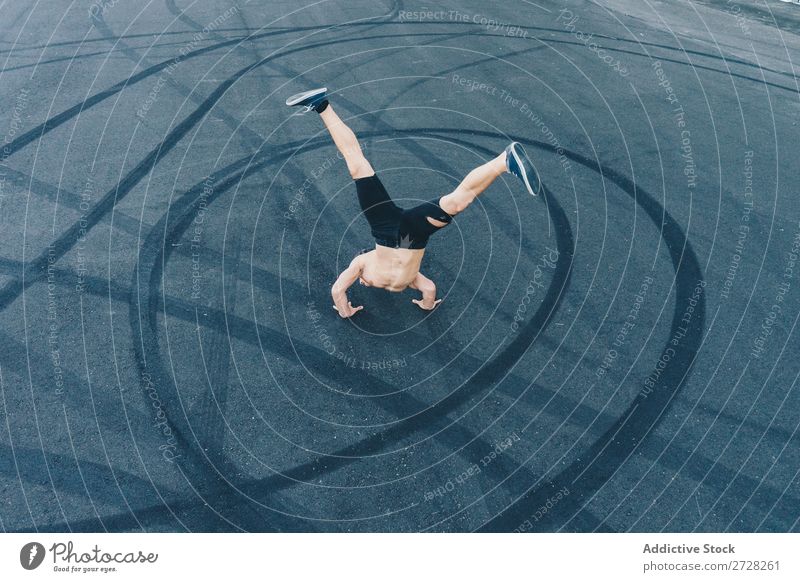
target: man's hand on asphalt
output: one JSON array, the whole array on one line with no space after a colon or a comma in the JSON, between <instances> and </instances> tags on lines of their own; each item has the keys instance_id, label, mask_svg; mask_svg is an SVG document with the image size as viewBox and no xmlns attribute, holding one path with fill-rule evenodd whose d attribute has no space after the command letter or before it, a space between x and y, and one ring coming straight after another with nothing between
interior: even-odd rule
<instances>
[{"instance_id":1,"label":"man's hand on asphalt","mask_svg":"<svg viewBox=\"0 0 800 582\"><path fill-rule=\"evenodd\" d=\"M434 309L438 304L442 302L442 299L435 300L432 305L426 305L424 299L412 299L412 302L420 307L421 309L429 311Z\"/></svg>"},{"instance_id":2,"label":"man's hand on asphalt","mask_svg":"<svg viewBox=\"0 0 800 582\"><path fill-rule=\"evenodd\" d=\"M353 307L351 302L349 300L344 308L341 309L335 305L333 307L339 314L340 318L348 318L352 316L359 311L363 309L363 305L361 306Z\"/></svg>"}]
</instances>

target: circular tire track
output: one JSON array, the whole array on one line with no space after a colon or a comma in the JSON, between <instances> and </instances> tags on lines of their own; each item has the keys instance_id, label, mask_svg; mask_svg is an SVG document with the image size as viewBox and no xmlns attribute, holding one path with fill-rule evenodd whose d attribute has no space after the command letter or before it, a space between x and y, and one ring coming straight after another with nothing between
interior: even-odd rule
<instances>
[{"instance_id":1,"label":"circular tire track","mask_svg":"<svg viewBox=\"0 0 800 582\"><path fill-rule=\"evenodd\" d=\"M649 431L655 426L686 378L703 334L705 300L703 296L698 304L693 324L652 394L647 398L639 394L624 415L589 450L584 461L576 461L556 477L527 492L517 502L483 527L488 531L509 531L525 519L555 491L567 484L576 492L569 497L569 511L578 515L586 500L619 468ZM561 260L545 299L533 318L507 348L484 366L456 393L414 418L413 422L401 424L350 447L287 472L290 481L303 481L324 471L333 471L356 458L383 450L388 445L440 419L478 391L487 390L503 374L515 364L550 320L569 280L570 263ZM132 311L132 324L139 320L139 310L147 314L141 330L148 372L161 379L161 385L174 389L174 382L162 372L155 328L160 278L172 247L194 218L202 183L185 194L171 206L164 219L154 228L143 246L139 272L142 280L148 282L148 294L142 305ZM639 189L626 177L587 158L568 150L564 153L573 160L601 174L631 196L645 211L661 232L666 242L676 274L676 293L679 298L690 295L695 283L703 278L699 263L680 227L651 195ZM176 392L169 406L171 419L182 436L184 446L195 447L187 436L191 430L187 420L173 411L180 408L180 397ZM241 160L223 170L220 175L230 175L215 190L215 198L246 177L243 172L231 175L246 162ZM246 495L267 489L274 491L290 484L286 479L271 479L246 484L239 490ZM548 207L557 232L567 233L571 230L566 216L549 194ZM571 237L557 241L562 257L572 257ZM280 160L282 155L248 165L248 174ZM548 144L531 142L520 136L510 137L551 153L556 150ZM680 327L681 307L676 304L670 336ZM426 128L421 133L439 134L456 133L447 128ZM587 518L579 515L575 522L579 531ZM382 137L380 131L361 134L368 138ZM558 524L542 521L543 529L551 529ZM208 476L206 472L195 467L191 474ZM470 133L491 137L491 133L474 131Z\"/></svg>"}]
</instances>

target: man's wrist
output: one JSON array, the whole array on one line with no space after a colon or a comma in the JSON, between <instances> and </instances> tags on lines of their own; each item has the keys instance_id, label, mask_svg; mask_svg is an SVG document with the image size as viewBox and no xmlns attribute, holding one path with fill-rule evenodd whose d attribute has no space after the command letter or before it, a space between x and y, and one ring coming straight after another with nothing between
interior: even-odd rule
<instances>
[{"instance_id":1,"label":"man's wrist","mask_svg":"<svg viewBox=\"0 0 800 582\"><path fill-rule=\"evenodd\" d=\"M348 306L348 301L346 293L340 293L333 296L333 300L336 307L340 310L347 310Z\"/></svg>"}]
</instances>

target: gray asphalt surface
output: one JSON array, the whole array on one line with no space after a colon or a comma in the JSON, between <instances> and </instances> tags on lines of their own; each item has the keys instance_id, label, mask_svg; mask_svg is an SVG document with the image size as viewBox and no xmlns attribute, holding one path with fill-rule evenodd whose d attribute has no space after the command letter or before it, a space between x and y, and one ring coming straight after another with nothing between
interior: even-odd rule
<instances>
[{"instance_id":1,"label":"gray asphalt surface","mask_svg":"<svg viewBox=\"0 0 800 582\"><path fill-rule=\"evenodd\" d=\"M798 308L800 304L799 96L794 67L800 57L800 7L769 0L759 3L602 0L587 2L448 0L436 5L404 0L104 2L0 3L0 242L0 529L13 531L798 531L800 515ZM531 199L512 176L501 179L429 245L422 271L437 282L444 301L434 313L422 312L403 294L354 287L350 297L365 310L346 322L331 309L329 289L339 270L371 240L346 169L315 114L299 116L282 105L288 94L325 84L390 192L401 205L449 192L470 169L498 153L512 138L525 144L543 178L544 196Z\"/></svg>"}]
</instances>

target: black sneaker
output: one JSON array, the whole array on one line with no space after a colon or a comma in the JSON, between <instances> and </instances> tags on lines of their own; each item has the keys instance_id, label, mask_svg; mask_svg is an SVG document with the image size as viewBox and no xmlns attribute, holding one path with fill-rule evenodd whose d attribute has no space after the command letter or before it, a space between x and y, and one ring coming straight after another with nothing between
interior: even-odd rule
<instances>
[{"instance_id":1,"label":"black sneaker","mask_svg":"<svg viewBox=\"0 0 800 582\"><path fill-rule=\"evenodd\" d=\"M307 91L293 95L286 100L286 106L302 106L306 108L306 111L310 111L315 110L317 106L324 102L327 98L327 88L323 87Z\"/></svg>"},{"instance_id":2,"label":"black sneaker","mask_svg":"<svg viewBox=\"0 0 800 582\"><path fill-rule=\"evenodd\" d=\"M518 142L512 142L506 149L506 165L509 172L521 179L529 193L534 196L537 196L541 187L541 182L539 177L524 149Z\"/></svg>"}]
</instances>

